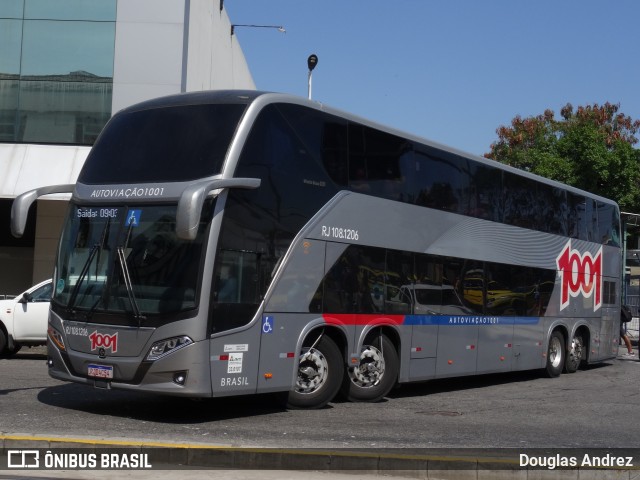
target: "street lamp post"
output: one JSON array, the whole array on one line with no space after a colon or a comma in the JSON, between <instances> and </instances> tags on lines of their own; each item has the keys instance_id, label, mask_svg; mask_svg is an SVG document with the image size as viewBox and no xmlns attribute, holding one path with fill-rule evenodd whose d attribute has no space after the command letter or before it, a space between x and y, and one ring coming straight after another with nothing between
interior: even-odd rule
<instances>
[{"instance_id":1,"label":"street lamp post","mask_svg":"<svg viewBox=\"0 0 640 480\"><path fill-rule=\"evenodd\" d=\"M230 31L230 35L233 36L235 32L235 28L239 27L258 28L269 28L276 29L282 33L286 33L286 31L283 26L271 25L265 25L243 24L232 24L231 27Z\"/></svg>"},{"instance_id":2,"label":"street lamp post","mask_svg":"<svg viewBox=\"0 0 640 480\"><path fill-rule=\"evenodd\" d=\"M317 55L313 54L308 57L308 58L307 62L309 71L308 74L308 99L311 100L312 94L312 72L313 70L316 66L318 62L318 58Z\"/></svg>"}]
</instances>

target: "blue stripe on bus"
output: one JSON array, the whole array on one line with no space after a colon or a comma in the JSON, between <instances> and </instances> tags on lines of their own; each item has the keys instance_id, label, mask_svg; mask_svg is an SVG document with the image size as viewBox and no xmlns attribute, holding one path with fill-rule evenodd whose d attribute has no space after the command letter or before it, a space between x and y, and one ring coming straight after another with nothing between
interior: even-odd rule
<instances>
[{"instance_id":1,"label":"blue stripe on bus","mask_svg":"<svg viewBox=\"0 0 640 480\"><path fill-rule=\"evenodd\" d=\"M436 325L459 326L465 326L476 325L480 326L505 325L534 325L539 323L541 317L508 316L510 317L502 316L466 315L406 315L404 321L404 325Z\"/></svg>"}]
</instances>

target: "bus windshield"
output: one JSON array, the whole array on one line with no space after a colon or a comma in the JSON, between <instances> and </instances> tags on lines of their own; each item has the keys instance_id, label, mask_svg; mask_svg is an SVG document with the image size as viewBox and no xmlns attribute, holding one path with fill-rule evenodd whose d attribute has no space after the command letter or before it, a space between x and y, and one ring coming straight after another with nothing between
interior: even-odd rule
<instances>
[{"instance_id":1,"label":"bus windshield","mask_svg":"<svg viewBox=\"0 0 640 480\"><path fill-rule=\"evenodd\" d=\"M206 104L199 105L174 106L169 108L144 110L119 113L112 118L92 149L78 178L80 184L117 184L130 183L133 178L136 183L188 181L219 174L233 135L246 106L239 104Z\"/></svg>"},{"instance_id":2,"label":"bus windshield","mask_svg":"<svg viewBox=\"0 0 640 480\"><path fill-rule=\"evenodd\" d=\"M72 205L63 232L56 268L55 289L52 301L57 306L89 316L102 313L127 314L123 317L139 321L143 318L191 310L197 307L198 271L201 257L204 227L202 221L195 241L180 240L175 233L176 205L94 206L82 206ZM211 201L203 211L203 218L211 212Z\"/></svg>"}]
</instances>

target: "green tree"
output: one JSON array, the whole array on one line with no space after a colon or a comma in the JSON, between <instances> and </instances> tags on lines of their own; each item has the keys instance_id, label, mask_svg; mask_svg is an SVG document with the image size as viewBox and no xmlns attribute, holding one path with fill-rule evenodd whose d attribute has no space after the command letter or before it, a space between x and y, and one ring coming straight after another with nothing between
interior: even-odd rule
<instances>
[{"instance_id":1,"label":"green tree","mask_svg":"<svg viewBox=\"0 0 640 480\"><path fill-rule=\"evenodd\" d=\"M561 119L556 119L553 110L547 110L541 115L524 119L517 115L508 126L500 126L496 131L499 139L491 145L491 151L485 157L610 198L618 202L624 211L640 212L640 151L633 147L639 142L636 135L640 129L640 120L634 120L620 112L620 104L606 103L602 106L595 104L575 109L569 103L561 109Z\"/></svg>"}]
</instances>

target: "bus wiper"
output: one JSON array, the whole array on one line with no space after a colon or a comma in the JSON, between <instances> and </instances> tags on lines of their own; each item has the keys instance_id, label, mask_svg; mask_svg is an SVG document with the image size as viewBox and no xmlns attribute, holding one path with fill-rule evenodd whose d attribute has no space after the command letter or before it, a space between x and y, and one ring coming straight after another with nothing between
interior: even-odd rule
<instances>
[{"instance_id":1,"label":"bus wiper","mask_svg":"<svg viewBox=\"0 0 640 480\"><path fill-rule=\"evenodd\" d=\"M67 307L67 311L70 312L72 311L78 296L81 285L89 270L92 261L101 247L101 246L98 242L92 246L87 259L84 264L82 269L71 293Z\"/></svg>"},{"instance_id":2,"label":"bus wiper","mask_svg":"<svg viewBox=\"0 0 640 480\"><path fill-rule=\"evenodd\" d=\"M96 277L97 277L100 258L99 254L102 249L105 248L105 243L108 233L111 221L110 217L106 223L101 235L100 243L97 243L92 246L87 259L84 264L80 274L71 293L67 307L67 312L72 312L74 306L77 300L81 285L89 270L91 263L98 253L98 260L96 266Z\"/></svg>"},{"instance_id":3,"label":"bus wiper","mask_svg":"<svg viewBox=\"0 0 640 480\"><path fill-rule=\"evenodd\" d=\"M140 326L142 319L146 318L141 313L136 299L131 280L129 269L127 265L125 254L125 247L120 245L117 249L117 254L120 265L123 278L127 292L132 308L134 316L138 321L138 326Z\"/></svg>"}]
</instances>

